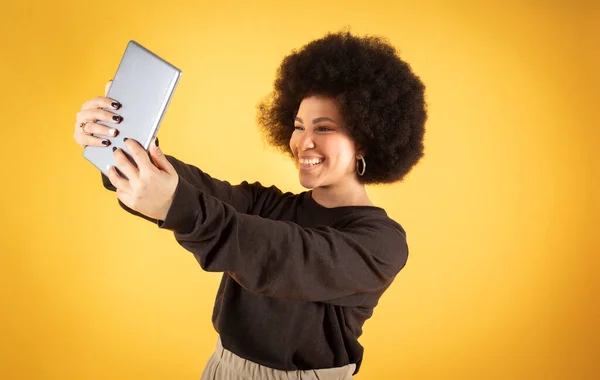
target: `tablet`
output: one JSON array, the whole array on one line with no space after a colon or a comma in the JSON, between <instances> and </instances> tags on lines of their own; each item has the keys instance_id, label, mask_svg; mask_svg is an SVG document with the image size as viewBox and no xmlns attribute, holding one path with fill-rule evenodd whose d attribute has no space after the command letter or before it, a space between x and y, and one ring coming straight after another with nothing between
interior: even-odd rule
<instances>
[{"instance_id":1,"label":"tablet","mask_svg":"<svg viewBox=\"0 0 600 380\"><path fill-rule=\"evenodd\" d=\"M97 122L100 124L118 129L120 133L116 137L93 134L111 141L108 147L86 146L82 155L107 176L109 165L117 167L113 154L113 147L120 147L132 162L134 162L123 140L125 138L133 139L140 143L146 151L158 131L159 127L181 75L180 70L154 53L132 40L128 43L109 90L107 96L120 102L122 106L117 110L106 108L104 109L122 115L121 123ZM122 176L127 178L120 170Z\"/></svg>"}]
</instances>

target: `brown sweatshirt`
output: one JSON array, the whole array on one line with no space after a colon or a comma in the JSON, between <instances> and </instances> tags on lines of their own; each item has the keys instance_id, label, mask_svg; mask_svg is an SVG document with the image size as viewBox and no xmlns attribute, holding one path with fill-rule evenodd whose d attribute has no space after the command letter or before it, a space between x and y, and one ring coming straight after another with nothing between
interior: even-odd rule
<instances>
[{"instance_id":1,"label":"brown sweatshirt","mask_svg":"<svg viewBox=\"0 0 600 380\"><path fill-rule=\"evenodd\" d=\"M358 373L363 355L363 348L358 341L365 320L370 317L381 296L407 261L408 248L404 229L387 215L383 208L371 206L349 206L326 208L315 202L309 190L298 194L284 193L274 186L264 187L258 182L234 185L213 178L196 167L167 156L180 176L172 204L164 221L151 219L130 209L119 200L120 205L129 212L156 223L159 228L171 230L179 244L192 253L205 271L224 272L214 306L212 320L225 348L244 358L269 367L282 370L304 370L337 367L356 362ZM102 175L104 187L116 191L106 176Z\"/></svg>"}]
</instances>

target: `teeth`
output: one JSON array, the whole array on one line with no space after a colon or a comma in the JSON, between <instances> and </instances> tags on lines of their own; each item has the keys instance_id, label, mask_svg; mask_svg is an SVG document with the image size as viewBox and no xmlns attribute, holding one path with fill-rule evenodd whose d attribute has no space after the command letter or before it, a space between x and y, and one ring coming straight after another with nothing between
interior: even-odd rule
<instances>
[{"instance_id":1,"label":"teeth","mask_svg":"<svg viewBox=\"0 0 600 380\"><path fill-rule=\"evenodd\" d=\"M304 165L313 165L318 164L322 162L322 159L318 159L314 158L312 159L299 159L299 162Z\"/></svg>"}]
</instances>

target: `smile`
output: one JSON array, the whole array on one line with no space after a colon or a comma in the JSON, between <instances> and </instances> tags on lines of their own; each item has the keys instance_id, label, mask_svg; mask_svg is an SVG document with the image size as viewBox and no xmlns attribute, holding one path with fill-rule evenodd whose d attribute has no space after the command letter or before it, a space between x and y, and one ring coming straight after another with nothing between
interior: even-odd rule
<instances>
[{"instance_id":1,"label":"smile","mask_svg":"<svg viewBox=\"0 0 600 380\"><path fill-rule=\"evenodd\" d=\"M324 161L324 159L318 158L312 158L310 159L300 159L298 160L299 166L301 170L308 171L313 169L321 165Z\"/></svg>"}]
</instances>

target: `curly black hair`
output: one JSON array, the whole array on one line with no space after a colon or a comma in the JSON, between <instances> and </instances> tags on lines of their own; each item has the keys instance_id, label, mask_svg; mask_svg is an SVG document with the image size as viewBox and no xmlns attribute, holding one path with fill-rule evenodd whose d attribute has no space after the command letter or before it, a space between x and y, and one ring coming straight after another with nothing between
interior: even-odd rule
<instances>
[{"instance_id":1,"label":"curly black hair","mask_svg":"<svg viewBox=\"0 0 600 380\"><path fill-rule=\"evenodd\" d=\"M424 155L423 141L427 114L424 92L425 87L420 78L413 73L409 64L399 58L394 47L382 37L372 36L357 37L347 31L328 34L307 44L298 51L294 50L284 58L277 72L273 92L258 103L257 122L268 142L281 151L293 155L289 147L289 141L294 130L294 119L304 98L317 95L332 98L337 102L346 128L352 139L364 149L367 171L357 179L364 184L391 183L401 180Z\"/></svg>"}]
</instances>

